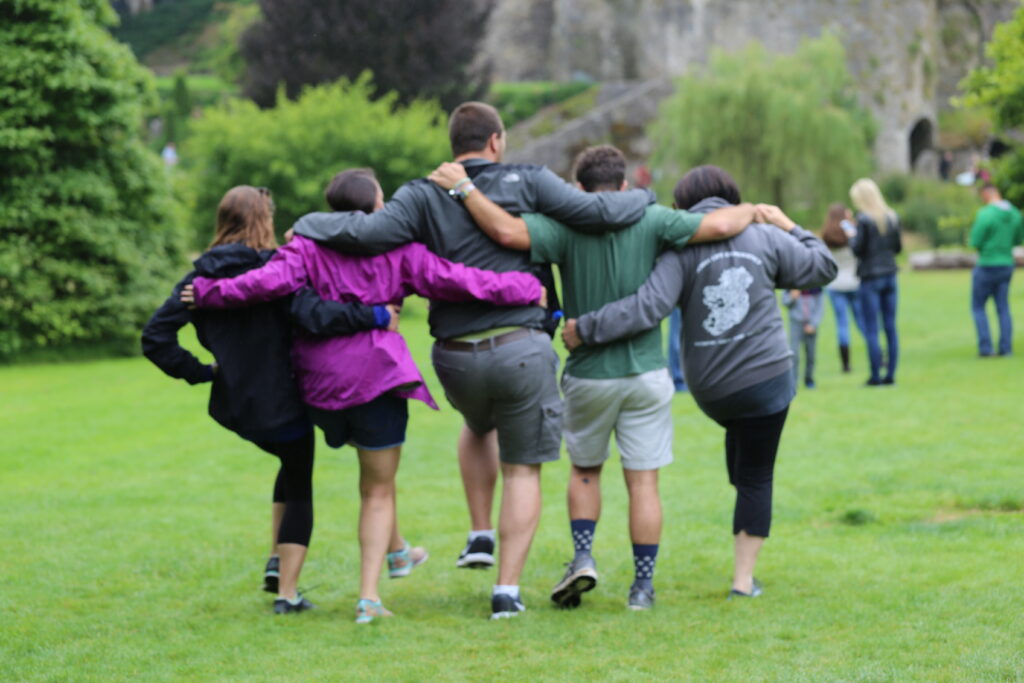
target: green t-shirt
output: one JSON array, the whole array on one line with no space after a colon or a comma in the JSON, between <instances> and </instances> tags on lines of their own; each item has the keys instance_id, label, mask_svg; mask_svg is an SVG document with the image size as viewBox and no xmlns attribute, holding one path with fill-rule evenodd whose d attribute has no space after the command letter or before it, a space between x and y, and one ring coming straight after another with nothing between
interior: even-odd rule
<instances>
[{"instance_id":1,"label":"green t-shirt","mask_svg":"<svg viewBox=\"0 0 1024 683\"><path fill-rule=\"evenodd\" d=\"M978 266L1014 266L1012 251L1013 246L1024 241L1024 229L1020 212L1006 201L1000 201L985 206L978 211L970 236L970 245L979 251Z\"/></svg>"},{"instance_id":2,"label":"green t-shirt","mask_svg":"<svg viewBox=\"0 0 1024 683\"><path fill-rule=\"evenodd\" d=\"M541 214L524 214L531 241L531 258L535 263L558 263L562 282L563 307L567 318L574 318L635 292L648 278L659 255L667 249L682 248L697 230L703 215L651 205L639 222L622 230L596 235L578 233L558 222ZM583 346L569 356L565 371L575 377L597 379L615 378L638 374L665 367L659 326L651 330L612 344L596 347Z\"/></svg>"}]
</instances>

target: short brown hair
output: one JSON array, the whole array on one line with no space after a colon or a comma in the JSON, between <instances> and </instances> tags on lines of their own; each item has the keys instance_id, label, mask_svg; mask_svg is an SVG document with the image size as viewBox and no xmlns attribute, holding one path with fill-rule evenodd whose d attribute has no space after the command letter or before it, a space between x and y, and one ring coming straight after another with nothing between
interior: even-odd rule
<instances>
[{"instance_id":1,"label":"short brown hair","mask_svg":"<svg viewBox=\"0 0 1024 683\"><path fill-rule=\"evenodd\" d=\"M616 190L620 189L625 179L626 161L622 152L614 146L608 145L600 145L587 148L578 155L574 163L573 175L585 191L592 192L602 190Z\"/></svg>"},{"instance_id":2,"label":"short brown hair","mask_svg":"<svg viewBox=\"0 0 1024 683\"><path fill-rule=\"evenodd\" d=\"M275 237L272 217L273 205L268 189L245 185L234 187L225 194L217 209L215 236L209 247L227 244L240 243L255 249L273 249L278 246Z\"/></svg>"},{"instance_id":3,"label":"short brown hair","mask_svg":"<svg viewBox=\"0 0 1024 683\"><path fill-rule=\"evenodd\" d=\"M503 134L504 128L500 115L496 109L485 103L472 101L463 103L454 109L450 115L448 128L452 153L454 157L471 152L482 151L486 146L492 134Z\"/></svg>"},{"instance_id":4,"label":"short brown hair","mask_svg":"<svg viewBox=\"0 0 1024 683\"><path fill-rule=\"evenodd\" d=\"M329 206L335 211L362 211L366 213L372 213L376 205L378 185L373 170L368 168L358 168L341 171L333 177L325 191L325 198Z\"/></svg>"},{"instance_id":5,"label":"short brown hair","mask_svg":"<svg viewBox=\"0 0 1024 683\"><path fill-rule=\"evenodd\" d=\"M849 241L849 237L841 225L842 221L846 219L847 207L841 203L834 203L829 206L824 225L822 229L822 239L828 247L835 248L846 246Z\"/></svg>"},{"instance_id":6,"label":"short brown hair","mask_svg":"<svg viewBox=\"0 0 1024 683\"><path fill-rule=\"evenodd\" d=\"M723 169L712 165L703 165L694 168L687 172L676 185L673 194L676 206L681 209L687 209L691 208L704 199L711 197L718 197L734 205L741 202L740 190L731 175Z\"/></svg>"}]
</instances>

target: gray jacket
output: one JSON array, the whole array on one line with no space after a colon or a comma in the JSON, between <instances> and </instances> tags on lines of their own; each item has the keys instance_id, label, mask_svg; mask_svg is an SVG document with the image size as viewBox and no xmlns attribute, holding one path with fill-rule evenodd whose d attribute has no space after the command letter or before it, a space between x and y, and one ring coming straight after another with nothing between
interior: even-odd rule
<instances>
[{"instance_id":1,"label":"gray jacket","mask_svg":"<svg viewBox=\"0 0 1024 683\"><path fill-rule=\"evenodd\" d=\"M799 226L788 233L774 226L754 224L728 241L692 245L680 251L664 254L650 277L637 293L578 318L579 337L587 344L607 343L657 325L678 304L683 311L682 350L685 378L696 401L713 401L779 375L791 368L791 352L775 294L775 288L798 289L821 287L833 279L838 269L825 244ZM728 205L724 200L709 197L690 210L701 214Z\"/></svg>"},{"instance_id":2,"label":"gray jacket","mask_svg":"<svg viewBox=\"0 0 1024 683\"><path fill-rule=\"evenodd\" d=\"M403 185L381 211L370 214L359 212L314 213L304 216L293 226L296 233L347 251L372 254L385 252L410 242L420 242L441 257L470 266L501 272L514 271L534 272L545 281L551 295L550 266L531 265L529 251L509 250L492 241L479 229L464 206L436 184L425 179L417 179ZM600 232L633 224L641 219L648 204L655 200L649 191L585 193L567 183L544 166L493 163L483 159L470 159L462 162L476 186L492 200L513 214L529 212L543 213L576 229ZM479 301L457 303L436 301L431 303L429 318L432 336L439 339L451 338L499 327L522 326L540 329L544 325L545 311L538 307L498 307Z\"/></svg>"}]
</instances>

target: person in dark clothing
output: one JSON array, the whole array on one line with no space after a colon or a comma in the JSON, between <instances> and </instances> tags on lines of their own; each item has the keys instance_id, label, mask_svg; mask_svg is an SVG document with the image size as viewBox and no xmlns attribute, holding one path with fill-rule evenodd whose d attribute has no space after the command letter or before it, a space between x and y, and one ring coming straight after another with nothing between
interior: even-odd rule
<instances>
[{"instance_id":1,"label":"person in dark clothing","mask_svg":"<svg viewBox=\"0 0 1024 683\"><path fill-rule=\"evenodd\" d=\"M567 322L562 337L571 351L583 344L606 344L657 326L677 305L683 311L682 358L690 392L702 411L726 429L725 452L729 482L737 490L733 521L735 565L730 597L756 597L762 590L753 573L756 560L770 529L774 465L779 442L795 388L792 355L775 295L775 288L800 289L819 288L834 278L838 268L823 243L789 219L777 206L757 205L758 221L776 226L754 224L740 234L725 241L691 245L680 251L666 253L638 292ZM740 203L740 191L730 175L716 166L700 166L687 173L675 187L675 204L698 214Z\"/></svg>"},{"instance_id":2,"label":"person in dark clothing","mask_svg":"<svg viewBox=\"0 0 1024 683\"><path fill-rule=\"evenodd\" d=\"M180 293L196 276L231 277L262 266L271 258L275 245L272 220L272 204L268 191L243 185L230 190L219 204L215 237L209 249L194 262L195 268L174 287L171 295L146 324L142 334L143 354L169 376L194 384L212 382L208 413L220 424L280 459L281 465L273 488L272 551L265 573L264 589L277 595L274 606L275 614L302 611L314 606L297 592L297 582L310 540L313 525L312 476L314 453L313 431L297 389L289 359L291 340L288 302L268 303L230 310L197 310L180 301ZM361 330L397 324L397 309L324 301L308 290L290 302L296 319L312 334L351 334ZM200 343L213 354L216 362L207 366L178 344L177 332L189 322L195 326Z\"/></svg>"},{"instance_id":3,"label":"person in dark clothing","mask_svg":"<svg viewBox=\"0 0 1024 683\"><path fill-rule=\"evenodd\" d=\"M608 193L584 193L542 166L501 163L507 139L500 116L491 105L470 101L454 109L448 123L453 159L463 165L469 179L449 193L424 177L402 185L381 211L368 215L359 212L306 215L294 225L295 233L342 249L365 253L381 253L411 242L421 242L439 256L470 266L497 271L518 270L537 274L549 293L549 312L536 307L498 307L481 302L432 302L428 321L436 341L431 358L448 400L466 419L458 444L459 463L470 514L471 532L456 565L465 568L486 568L494 565L493 499L500 458L503 486L500 519L501 552L497 580L491 599L492 618L512 617L525 608L520 598L518 584L540 516L540 465L558 459L561 442L562 404L556 380L557 358L546 335L535 332L553 330L551 311L557 310L550 266L530 264L529 253L507 249L482 234L459 200L478 186L491 200L516 216L527 211L543 213L574 228L601 232L639 222L654 196L646 190Z\"/></svg>"},{"instance_id":4,"label":"person in dark clothing","mask_svg":"<svg viewBox=\"0 0 1024 683\"><path fill-rule=\"evenodd\" d=\"M857 213L856 233L851 240L851 248L858 261L857 274L861 281L859 292L870 366L870 375L866 386L894 385L899 350L896 323L897 287L896 275L898 271L895 257L902 249L899 219L885 201L876 183L870 179L864 178L855 182L850 191L850 196ZM887 347L887 366L885 377L881 375L882 353L879 341L879 319L885 332Z\"/></svg>"}]
</instances>

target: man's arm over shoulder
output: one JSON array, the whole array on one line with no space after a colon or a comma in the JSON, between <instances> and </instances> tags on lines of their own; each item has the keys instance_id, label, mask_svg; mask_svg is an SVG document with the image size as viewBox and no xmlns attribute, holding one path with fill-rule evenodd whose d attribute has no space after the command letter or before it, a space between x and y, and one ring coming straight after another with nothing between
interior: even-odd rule
<instances>
[{"instance_id":1,"label":"man's arm over shoulder","mask_svg":"<svg viewBox=\"0 0 1024 683\"><path fill-rule=\"evenodd\" d=\"M721 208L704 215L696 232L692 239L693 243L700 243L726 240L740 233L753 222L755 215L755 205L747 203Z\"/></svg>"},{"instance_id":2,"label":"man's arm over shoulder","mask_svg":"<svg viewBox=\"0 0 1024 683\"><path fill-rule=\"evenodd\" d=\"M655 201L653 193L647 190L631 190L620 192L584 192L559 177L549 169L541 168L531 174L530 181L533 195L532 210L551 217L578 231L593 234L598 234L632 225L641 219L647 206Z\"/></svg>"},{"instance_id":3,"label":"man's arm over shoulder","mask_svg":"<svg viewBox=\"0 0 1024 683\"><path fill-rule=\"evenodd\" d=\"M606 304L596 311L585 314L578 319L577 330L582 341L587 344L605 344L634 335L657 326L669 314L679 301L683 284L683 269L679 253L669 252L661 257L648 279L637 292L620 300Z\"/></svg>"},{"instance_id":4,"label":"man's arm over shoulder","mask_svg":"<svg viewBox=\"0 0 1024 683\"><path fill-rule=\"evenodd\" d=\"M368 214L359 211L326 213L322 212L308 214L299 219L294 226L295 233L342 250L366 254L380 254L418 239L422 220L429 198L422 190L406 183L381 210Z\"/></svg>"}]
</instances>

